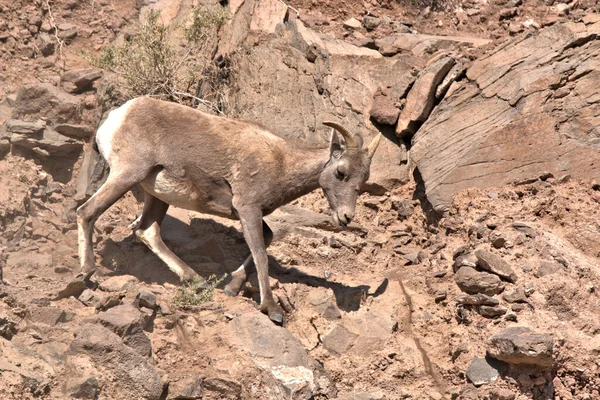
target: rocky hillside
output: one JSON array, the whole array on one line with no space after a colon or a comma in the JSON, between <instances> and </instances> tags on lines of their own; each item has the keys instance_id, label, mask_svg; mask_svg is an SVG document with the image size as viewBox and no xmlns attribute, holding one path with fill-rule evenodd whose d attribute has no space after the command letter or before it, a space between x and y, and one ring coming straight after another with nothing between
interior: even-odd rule
<instances>
[{"instance_id":1,"label":"rocky hillside","mask_svg":"<svg viewBox=\"0 0 600 400\"><path fill-rule=\"evenodd\" d=\"M199 293L184 285L145 246L135 240L128 226L142 209L135 190L108 210L96 224L95 248L99 270L94 276L79 274L75 209L101 184L107 168L88 144L100 120L124 98L116 76L87 64L107 46L132 40L149 10L159 10L162 24L185 27L197 0L122 1L0 1L0 53L4 83L0 88L0 398L179 399L503 399L600 399L597 356L600 352L600 254L598 138L599 130L600 19L596 2L447 1L437 2L251 1L201 2L201 6L226 7L225 22L203 48L215 59L193 96L205 110L257 121L287 137L322 145L328 134L321 121L336 120L369 138L380 132L386 137L376 155L354 222L344 231L330 221L326 199L315 191L267 217L276 239L269 249L272 289L288 314L285 327L276 326L257 310L258 292L254 275L238 297L226 297L219 282L215 290ZM161 230L167 245L202 276L218 278L235 270L249 253L237 222L171 208Z\"/></svg>"}]
</instances>

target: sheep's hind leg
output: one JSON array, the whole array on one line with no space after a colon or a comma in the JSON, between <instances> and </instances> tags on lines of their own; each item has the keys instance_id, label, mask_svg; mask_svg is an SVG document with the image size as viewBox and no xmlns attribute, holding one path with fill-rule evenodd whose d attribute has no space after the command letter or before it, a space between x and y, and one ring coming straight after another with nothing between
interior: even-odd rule
<instances>
[{"instance_id":1,"label":"sheep's hind leg","mask_svg":"<svg viewBox=\"0 0 600 400\"><path fill-rule=\"evenodd\" d=\"M195 278L199 280L200 288L208 287L206 280L200 276L182 260L169 249L163 241L160 235L160 226L170 205L146 192L144 194L144 208L139 223L135 232L136 236L155 254L168 266L170 270L177 274L182 281L190 281Z\"/></svg>"},{"instance_id":2,"label":"sheep's hind leg","mask_svg":"<svg viewBox=\"0 0 600 400\"><path fill-rule=\"evenodd\" d=\"M244 262L236 271L232 272L232 279L224 288L225 293L229 296L237 296L242 287L245 283L248 275L252 272L253 268L253 260L252 255L249 255ZM273 232L263 219L262 223L263 229L263 235L266 249L271 244L273 237Z\"/></svg>"},{"instance_id":3,"label":"sheep's hind leg","mask_svg":"<svg viewBox=\"0 0 600 400\"><path fill-rule=\"evenodd\" d=\"M98 191L87 201L77 209L78 240L80 264L82 271L89 272L95 270L95 262L92 237L94 224L101 214L105 211L135 185L143 179L144 173L140 171L130 171L124 170L118 173L111 171L106 181Z\"/></svg>"}]
</instances>

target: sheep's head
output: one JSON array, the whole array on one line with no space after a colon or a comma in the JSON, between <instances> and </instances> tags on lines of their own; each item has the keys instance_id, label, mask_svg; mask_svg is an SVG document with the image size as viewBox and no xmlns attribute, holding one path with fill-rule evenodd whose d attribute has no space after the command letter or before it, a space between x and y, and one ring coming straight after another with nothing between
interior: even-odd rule
<instances>
[{"instance_id":1,"label":"sheep's head","mask_svg":"<svg viewBox=\"0 0 600 400\"><path fill-rule=\"evenodd\" d=\"M362 186L369 177L371 160L380 142L381 134L377 135L368 146L363 146L363 140L361 136L352 133L337 123L331 122L324 122L325 125L332 127L330 142L330 159L319 178L319 183L329 203L333 218L338 224L345 226L349 224L354 216L357 197Z\"/></svg>"}]
</instances>

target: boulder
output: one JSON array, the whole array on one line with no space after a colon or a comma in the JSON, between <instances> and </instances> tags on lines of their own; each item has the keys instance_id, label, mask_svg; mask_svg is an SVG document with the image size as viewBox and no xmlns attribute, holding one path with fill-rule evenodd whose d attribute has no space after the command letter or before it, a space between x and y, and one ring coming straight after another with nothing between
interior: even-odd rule
<instances>
[{"instance_id":1,"label":"boulder","mask_svg":"<svg viewBox=\"0 0 600 400\"><path fill-rule=\"evenodd\" d=\"M526 327L512 327L503 330L489 338L487 345L487 353L492 357L513 364L522 364L533 365L543 367L551 367L553 363L553 337L549 334L540 334Z\"/></svg>"},{"instance_id":2,"label":"boulder","mask_svg":"<svg viewBox=\"0 0 600 400\"><path fill-rule=\"evenodd\" d=\"M148 322L148 317L132 305L127 304L125 305L120 305L98 314L88 319L87 322L96 323L108 328L121 337L126 345L130 347L140 355L148 357L152 354L152 348L150 340L143 331Z\"/></svg>"},{"instance_id":3,"label":"boulder","mask_svg":"<svg viewBox=\"0 0 600 400\"><path fill-rule=\"evenodd\" d=\"M505 287L498 276L485 272L480 272L470 267L461 267L455 275L455 280L460 289L467 293L472 294L482 293L486 295L491 296L502 292Z\"/></svg>"},{"instance_id":4,"label":"boulder","mask_svg":"<svg viewBox=\"0 0 600 400\"><path fill-rule=\"evenodd\" d=\"M536 33L520 36L475 61L466 72L468 79L457 84L438 106L412 139L411 155L423 181L427 198L437 212L444 213L448 208L454 194L464 189L473 187L484 188L501 186L510 182L532 178L550 172L557 176L568 174L581 179L600 179L600 165L584 161L598 159L599 151L596 145L600 110L597 91L593 90L594 84L600 77L600 60L592 56L599 45L594 39L600 32L600 23L588 24L568 22L547 27Z\"/></svg>"},{"instance_id":5,"label":"boulder","mask_svg":"<svg viewBox=\"0 0 600 400\"><path fill-rule=\"evenodd\" d=\"M374 96L373 100L373 104L370 110L370 115L373 120L380 124L387 125L395 125L398 119L399 113L400 115L400 110L396 107L392 98L381 93L379 93Z\"/></svg>"},{"instance_id":6,"label":"boulder","mask_svg":"<svg viewBox=\"0 0 600 400\"><path fill-rule=\"evenodd\" d=\"M65 363L65 373L69 381L79 379L84 381L88 379L90 373L98 379L102 392L106 398L136 398L152 400L159 400L163 392L163 384L161 374L152 364L149 360L140 355L122 342L121 338L110 330L98 324L84 324L75 333L75 338L69 347Z\"/></svg>"},{"instance_id":7,"label":"boulder","mask_svg":"<svg viewBox=\"0 0 600 400\"><path fill-rule=\"evenodd\" d=\"M234 343L248 353L253 361L264 370L270 372L288 395L299 393L312 392L316 382L311 360L300 341L284 328L274 325L267 316L259 312L250 312L233 319L231 323L232 334Z\"/></svg>"},{"instance_id":8,"label":"boulder","mask_svg":"<svg viewBox=\"0 0 600 400\"><path fill-rule=\"evenodd\" d=\"M81 117L81 113L79 101L76 97L63 92L58 89L50 83L35 83L33 84L26 84L19 87L12 116L13 118L28 121L35 121L42 117L46 120L54 123L73 122L79 122Z\"/></svg>"}]
</instances>

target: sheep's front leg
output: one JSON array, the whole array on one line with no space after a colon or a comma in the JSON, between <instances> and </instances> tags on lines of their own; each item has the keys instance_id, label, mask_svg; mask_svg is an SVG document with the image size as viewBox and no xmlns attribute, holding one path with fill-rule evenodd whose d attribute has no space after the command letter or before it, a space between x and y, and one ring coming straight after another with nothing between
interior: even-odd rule
<instances>
[{"instance_id":1,"label":"sheep's front leg","mask_svg":"<svg viewBox=\"0 0 600 400\"><path fill-rule=\"evenodd\" d=\"M283 324L284 320L284 313L282 308L275 302L269 283L268 266L268 258L263 232L262 213L259 209L249 208L245 209L237 209L242 226L244 237L249 247L257 270L261 299L260 310L268 315L271 320L279 324Z\"/></svg>"}]
</instances>

